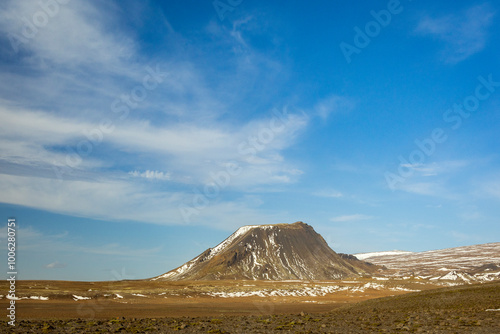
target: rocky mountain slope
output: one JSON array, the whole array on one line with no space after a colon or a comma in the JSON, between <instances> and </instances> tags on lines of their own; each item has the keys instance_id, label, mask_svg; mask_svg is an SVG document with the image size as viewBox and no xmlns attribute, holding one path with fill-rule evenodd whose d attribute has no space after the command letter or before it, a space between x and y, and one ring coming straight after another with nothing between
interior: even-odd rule
<instances>
[{"instance_id":1,"label":"rocky mountain slope","mask_svg":"<svg viewBox=\"0 0 500 334\"><path fill-rule=\"evenodd\" d=\"M433 280L474 281L490 281L500 279L500 243L489 243L480 245L466 246L446 249L421 252L390 252L366 253L360 255L361 258L378 265L384 266L389 269L385 274L389 274L405 276L418 276Z\"/></svg>"},{"instance_id":2,"label":"rocky mountain slope","mask_svg":"<svg viewBox=\"0 0 500 334\"><path fill-rule=\"evenodd\" d=\"M377 271L379 267L357 259L352 256L335 253L318 233L311 226L301 222L291 224L243 226L216 247L208 249L197 257L177 268L152 279L156 280L203 280L226 279L277 280L330 280L356 276Z\"/></svg>"}]
</instances>

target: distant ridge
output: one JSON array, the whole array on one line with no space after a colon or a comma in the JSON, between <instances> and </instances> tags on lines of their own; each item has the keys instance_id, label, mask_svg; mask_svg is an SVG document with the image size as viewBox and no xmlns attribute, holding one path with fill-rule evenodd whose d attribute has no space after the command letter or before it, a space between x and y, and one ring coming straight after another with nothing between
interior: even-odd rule
<instances>
[{"instance_id":1,"label":"distant ridge","mask_svg":"<svg viewBox=\"0 0 500 334\"><path fill-rule=\"evenodd\" d=\"M258 225L243 226L214 248L210 248L190 261L179 267L155 278L152 280L204 280L227 279L276 280L287 280L291 279L308 280L320 280L337 279L362 275L376 271L380 267L359 260L352 256L338 254L331 249L323 238L309 225L302 222L297 222L292 224Z\"/></svg>"},{"instance_id":2,"label":"distant ridge","mask_svg":"<svg viewBox=\"0 0 500 334\"><path fill-rule=\"evenodd\" d=\"M386 267L388 271L404 275L426 276L441 279L479 280L486 281L500 279L500 242L483 244L420 252L382 252L361 254L360 258L365 259L375 264Z\"/></svg>"},{"instance_id":3,"label":"distant ridge","mask_svg":"<svg viewBox=\"0 0 500 334\"><path fill-rule=\"evenodd\" d=\"M414 253L410 251L397 250L394 250L390 251L373 252L367 253L361 253L353 254L354 256L360 260L363 260L374 257L383 256L390 255L388 256L395 255L403 255L410 254Z\"/></svg>"}]
</instances>

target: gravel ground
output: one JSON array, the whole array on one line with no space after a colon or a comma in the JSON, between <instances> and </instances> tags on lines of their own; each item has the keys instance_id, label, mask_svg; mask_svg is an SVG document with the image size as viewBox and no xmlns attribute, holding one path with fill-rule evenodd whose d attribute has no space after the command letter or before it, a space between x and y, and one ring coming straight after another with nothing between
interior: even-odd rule
<instances>
[{"instance_id":1,"label":"gravel ground","mask_svg":"<svg viewBox=\"0 0 500 334\"><path fill-rule=\"evenodd\" d=\"M328 313L314 314L301 313L297 314L248 316L211 317L147 318L138 319L130 318L117 318L106 320L85 320L81 319L63 320L18 321L16 328L10 328L5 321L0 323L0 332L27 333L236 333L394 333L403 332L426 333L500 333L500 283L492 283L434 290L371 300L338 309Z\"/></svg>"}]
</instances>

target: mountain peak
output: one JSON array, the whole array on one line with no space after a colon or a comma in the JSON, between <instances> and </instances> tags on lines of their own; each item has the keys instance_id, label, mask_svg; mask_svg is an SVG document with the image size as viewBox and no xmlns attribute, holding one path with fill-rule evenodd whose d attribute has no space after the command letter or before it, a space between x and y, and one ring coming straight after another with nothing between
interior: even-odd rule
<instances>
[{"instance_id":1,"label":"mountain peak","mask_svg":"<svg viewBox=\"0 0 500 334\"><path fill-rule=\"evenodd\" d=\"M311 227L311 226L301 221L298 221L294 223L285 223L271 224L251 225L247 225L240 227L237 231L242 229L245 230L260 228L265 229L278 227L279 228L298 228Z\"/></svg>"},{"instance_id":2,"label":"mountain peak","mask_svg":"<svg viewBox=\"0 0 500 334\"><path fill-rule=\"evenodd\" d=\"M241 227L218 245L207 250L192 260L177 268L153 279L179 280L190 279L260 279L271 280L304 279L312 280L319 279L337 279L349 276L356 276L376 268L365 262L339 255L332 250L321 236L311 226L300 221L292 224L250 225Z\"/></svg>"}]
</instances>

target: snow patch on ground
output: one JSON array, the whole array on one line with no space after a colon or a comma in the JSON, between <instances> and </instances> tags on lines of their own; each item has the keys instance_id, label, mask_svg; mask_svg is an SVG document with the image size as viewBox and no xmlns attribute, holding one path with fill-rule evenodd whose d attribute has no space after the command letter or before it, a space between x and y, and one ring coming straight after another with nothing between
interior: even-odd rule
<instances>
[{"instance_id":1,"label":"snow patch on ground","mask_svg":"<svg viewBox=\"0 0 500 334\"><path fill-rule=\"evenodd\" d=\"M86 297L75 295L71 295L73 296L73 300L77 301L82 300L89 300L92 298L90 297Z\"/></svg>"},{"instance_id":2,"label":"snow patch on ground","mask_svg":"<svg viewBox=\"0 0 500 334\"><path fill-rule=\"evenodd\" d=\"M342 286L334 285L324 286L306 287L299 289L267 289L251 291L221 292L210 292L205 294L214 297L226 298L249 297L255 296L260 297L271 297L278 296L301 297L305 296L310 297L317 297L335 293L337 292L346 291L352 293L364 293L367 289L378 290L386 289L392 291L421 291L419 290L413 290L397 286L395 287L386 287L385 285L376 283L369 282L361 286Z\"/></svg>"},{"instance_id":3,"label":"snow patch on ground","mask_svg":"<svg viewBox=\"0 0 500 334\"><path fill-rule=\"evenodd\" d=\"M142 294L136 293L132 293L132 295L142 297L147 297L147 296Z\"/></svg>"},{"instance_id":4,"label":"snow patch on ground","mask_svg":"<svg viewBox=\"0 0 500 334\"><path fill-rule=\"evenodd\" d=\"M28 298L35 300L49 300L49 298L48 297L38 296L31 296Z\"/></svg>"}]
</instances>

